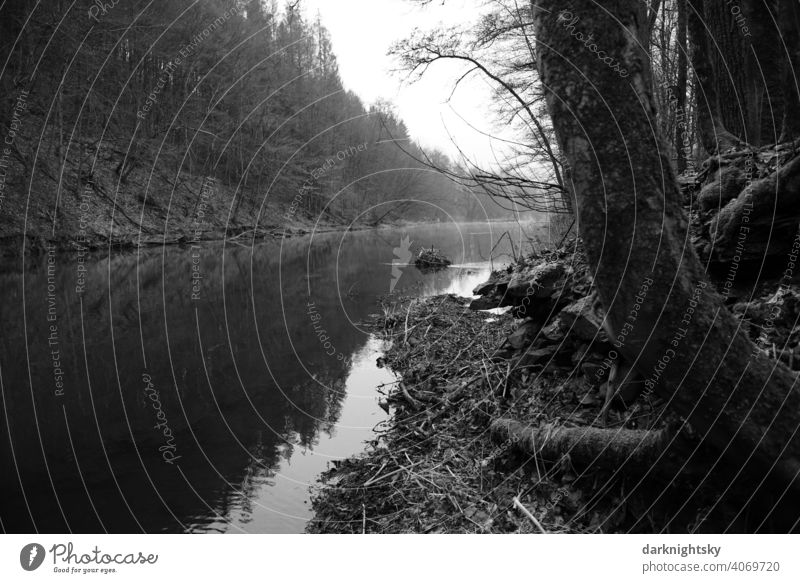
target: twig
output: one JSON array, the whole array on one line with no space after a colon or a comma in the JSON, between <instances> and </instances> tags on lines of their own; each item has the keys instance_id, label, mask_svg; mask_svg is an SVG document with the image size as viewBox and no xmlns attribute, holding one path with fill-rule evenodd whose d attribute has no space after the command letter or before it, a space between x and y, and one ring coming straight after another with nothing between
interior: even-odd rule
<instances>
[{"instance_id":1,"label":"twig","mask_svg":"<svg viewBox=\"0 0 800 583\"><path fill-rule=\"evenodd\" d=\"M517 262L517 258L516 253L513 242L507 230L500 237L495 244L491 249L489 253L490 268L493 272L493 253L502 240L507 237L510 243L512 251L512 257L515 263Z\"/></svg>"},{"instance_id":2,"label":"twig","mask_svg":"<svg viewBox=\"0 0 800 583\"><path fill-rule=\"evenodd\" d=\"M404 468L402 467L398 469L379 477L375 477L369 480L363 484L363 487L366 487L392 476L404 470Z\"/></svg>"},{"instance_id":3,"label":"twig","mask_svg":"<svg viewBox=\"0 0 800 583\"><path fill-rule=\"evenodd\" d=\"M538 520L521 502L517 497L513 497L513 505L523 513L539 530L543 534L547 534L547 532Z\"/></svg>"},{"instance_id":4,"label":"twig","mask_svg":"<svg viewBox=\"0 0 800 583\"><path fill-rule=\"evenodd\" d=\"M482 378L482 375L478 374L463 382L461 385L451 392L446 393L441 402L444 403L453 403L456 397L460 395L463 391L474 383Z\"/></svg>"},{"instance_id":5,"label":"twig","mask_svg":"<svg viewBox=\"0 0 800 583\"><path fill-rule=\"evenodd\" d=\"M491 383L488 371L488 368L486 364L486 361L482 359L481 363L483 367L485 378L487 384L487 388L492 389Z\"/></svg>"},{"instance_id":6,"label":"twig","mask_svg":"<svg viewBox=\"0 0 800 583\"><path fill-rule=\"evenodd\" d=\"M402 471L409 471L406 467L399 464L396 459L393 460L397 463L399 468L390 472L379 477L374 477L369 480L362 485L364 487L368 486L385 479L395 475ZM424 462L420 461L413 464L412 463L412 467L419 465Z\"/></svg>"},{"instance_id":7,"label":"twig","mask_svg":"<svg viewBox=\"0 0 800 583\"><path fill-rule=\"evenodd\" d=\"M571 231L575 223L575 217L573 217L573 219L568 229L565 233L558 245L557 249L561 248L567 236Z\"/></svg>"},{"instance_id":8,"label":"twig","mask_svg":"<svg viewBox=\"0 0 800 583\"><path fill-rule=\"evenodd\" d=\"M408 323L410 312L411 307L413 303L413 301L409 303L405 320L404 344L407 342L409 329L408 328Z\"/></svg>"},{"instance_id":9,"label":"twig","mask_svg":"<svg viewBox=\"0 0 800 583\"><path fill-rule=\"evenodd\" d=\"M462 354L466 351L470 349L479 338L480 334L476 334L470 342L466 346L459 350L459 351L453 359L453 362L457 362Z\"/></svg>"},{"instance_id":10,"label":"twig","mask_svg":"<svg viewBox=\"0 0 800 583\"><path fill-rule=\"evenodd\" d=\"M378 471L369 479L362 485L365 486L365 487L372 483L380 474L386 466L388 462L384 461Z\"/></svg>"},{"instance_id":11,"label":"twig","mask_svg":"<svg viewBox=\"0 0 800 583\"><path fill-rule=\"evenodd\" d=\"M504 386L502 396L503 399L506 399L508 391L509 379L511 371L511 364L510 360L507 364L507 370L504 381Z\"/></svg>"},{"instance_id":12,"label":"twig","mask_svg":"<svg viewBox=\"0 0 800 583\"><path fill-rule=\"evenodd\" d=\"M412 397L408 392L406 388L404 383L401 383L398 385L403 395L408 402L414 410L419 410L421 406L421 403Z\"/></svg>"}]
</instances>

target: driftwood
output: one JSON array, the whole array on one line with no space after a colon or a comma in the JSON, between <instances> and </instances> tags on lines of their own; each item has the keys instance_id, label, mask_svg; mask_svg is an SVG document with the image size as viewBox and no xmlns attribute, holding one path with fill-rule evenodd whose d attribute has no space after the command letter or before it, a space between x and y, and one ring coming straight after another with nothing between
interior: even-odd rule
<instances>
[{"instance_id":1,"label":"driftwood","mask_svg":"<svg viewBox=\"0 0 800 583\"><path fill-rule=\"evenodd\" d=\"M490 429L493 439L500 441L509 441L516 447L525 452L547 460L556 461L568 453L571 461L581 467L598 466L611 469L616 469L628 461L648 468L664 452L670 441L671 433L666 429L654 431L619 429L606 429L591 427L535 427L510 419L499 419L492 422Z\"/></svg>"}]
</instances>

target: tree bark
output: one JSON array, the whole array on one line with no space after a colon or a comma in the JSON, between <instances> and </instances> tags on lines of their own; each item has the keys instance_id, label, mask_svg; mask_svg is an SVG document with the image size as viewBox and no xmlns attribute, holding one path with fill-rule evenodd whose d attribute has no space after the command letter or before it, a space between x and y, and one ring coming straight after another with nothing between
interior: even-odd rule
<instances>
[{"instance_id":1,"label":"tree bark","mask_svg":"<svg viewBox=\"0 0 800 583\"><path fill-rule=\"evenodd\" d=\"M709 55L716 47L709 40L706 23L705 0L688 0L688 30L691 49L691 61L695 76L695 90L699 138L704 150L709 155L740 145L741 141L726 128L723 118L712 61Z\"/></svg>"},{"instance_id":2,"label":"tree bark","mask_svg":"<svg viewBox=\"0 0 800 583\"><path fill-rule=\"evenodd\" d=\"M744 18L739 18L742 24L746 23L749 34L741 34L741 28L737 31L745 41L745 85L746 97L749 103L747 134L747 142L757 146L778 142L780 136L786 97L784 90L783 74L787 68L786 51L784 47L790 45L781 35L778 5L797 3L772 0L747 0L742 3L742 13Z\"/></svg>"},{"instance_id":3,"label":"tree bark","mask_svg":"<svg viewBox=\"0 0 800 583\"><path fill-rule=\"evenodd\" d=\"M739 0L734 3L715 0L690 0L690 32L693 48L693 61L702 93L699 97L702 112L703 101L707 101L713 127L719 130L723 128L742 142L756 146L777 142L781 136L783 123L788 117L789 125L796 116L796 109L786 102L793 97L790 81L786 75L792 68L792 58L797 56L797 2L770 0ZM706 142L712 141L706 118Z\"/></svg>"},{"instance_id":4,"label":"tree bark","mask_svg":"<svg viewBox=\"0 0 800 583\"><path fill-rule=\"evenodd\" d=\"M686 108L688 76L687 72L688 60L687 31L687 0L677 0L677 9L678 13L677 22L677 48L678 52L677 63L676 112L676 118L674 144L676 151L676 163L678 174L683 173L687 167L687 159L684 141L684 135L688 135L688 122Z\"/></svg>"},{"instance_id":5,"label":"tree bark","mask_svg":"<svg viewBox=\"0 0 800 583\"><path fill-rule=\"evenodd\" d=\"M785 61L785 66L782 77L783 85L783 116L780 137L780 141L786 141L794 139L800 136L800 8L797 2L781 1L778 5L778 19L780 30L781 48L785 47L781 56Z\"/></svg>"},{"instance_id":6,"label":"tree bark","mask_svg":"<svg viewBox=\"0 0 800 583\"><path fill-rule=\"evenodd\" d=\"M562 455L568 454L573 463L584 468L591 467L599 467L605 469L614 469L628 463L651 467L667 449L670 443L672 436L667 429L653 431L622 429L604 429L593 427L535 427L510 419L503 418L491 422L490 431L496 441L507 441L523 451L547 461L558 461Z\"/></svg>"},{"instance_id":7,"label":"tree bark","mask_svg":"<svg viewBox=\"0 0 800 583\"><path fill-rule=\"evenodd\" d=\"M706 52L712 67L712 82L715 86L715 90L721 123L728 131L738 138L749 143L758 144L758 137L754 134L753 119L756 112L756 106L753 102L752 79L748 79L745 63L749 52L747 41L737 28L731 10L731 4L717 0L705 0L703 22L706 38Z\"/></svg>"},{"instance_id":8,"label":"tree bark","mask_svg":"<svg viewBox=\"0 0 800 583\"><path fill-rule=\"evenodd\" d=\"M666 150L657 131L655 105L650 89L651 74L636 38L641 25L635 2L609 0L600 7L591 0L536 0L534 14L538 45L538 65L558 141L571 169L568 182L574 190L579 226L599 295L607 311L608 323L616 333L615 346L650 384L725 461L755 477L800 493L800 392L795 387L796 375L781 364L766 359L742 331L710 284L690 242L679 190ZM565 25L564 10L584 37L593 32L599 48L618 61L629 74L623 77L579 42Z\"/></svg>"}]
</instances>

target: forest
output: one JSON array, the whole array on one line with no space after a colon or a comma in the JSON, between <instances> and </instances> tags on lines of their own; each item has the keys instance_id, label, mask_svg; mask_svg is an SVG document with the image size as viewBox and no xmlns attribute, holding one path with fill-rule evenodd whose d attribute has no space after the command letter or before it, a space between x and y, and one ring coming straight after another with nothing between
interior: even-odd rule
<instances>
[{"instance_id":1,"label":"forest","mask_svg":"<svg viewBox=\"0 0 800 583\"><path fill-rule=\"evenodd\" d=\"M366 105L342 84L329 36L322 22L297 2L219 0L147 2L39 2L20 0L3 4L0 57L6 66L0 79L0 125L7 129L3 167L3 211L0 215L0 237L16 245L22 237L69 246L194 239L200 199L206 199L201 236L206 238L305 230L317 220L325 225L374 224L392 221L471 220L514 216L482 192L431 168L431 160L455 176L468 173L440 152L420 150L387 101Z\"/></svg>"}]
</instances>

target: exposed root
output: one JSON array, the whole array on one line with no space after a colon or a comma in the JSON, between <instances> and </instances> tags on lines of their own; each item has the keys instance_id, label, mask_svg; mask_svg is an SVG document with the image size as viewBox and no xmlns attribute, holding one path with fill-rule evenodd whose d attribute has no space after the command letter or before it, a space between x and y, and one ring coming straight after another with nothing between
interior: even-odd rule
<instances>
[{"instance_id":1,"label":"exposed root","mask_svg":"<svg viewBox=\"0 0 800 583\"><path fill-rule=\"evenodd\" d=\"M667 429L656 430L606 429L591 427L562 427L551 425L536 428L511 419L499 419L492 422L491 427L492 436L501 441L508 441L516 447L527 453L538 456L545 460L558 461L563 455L569 455L571 462L585 468L595 465L604 468L619 467L628 462L649 467L665 450L671 438Z\"/></svg>"}]
</instances>

